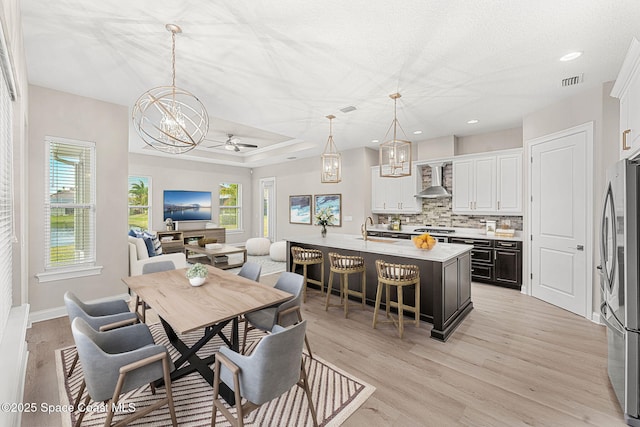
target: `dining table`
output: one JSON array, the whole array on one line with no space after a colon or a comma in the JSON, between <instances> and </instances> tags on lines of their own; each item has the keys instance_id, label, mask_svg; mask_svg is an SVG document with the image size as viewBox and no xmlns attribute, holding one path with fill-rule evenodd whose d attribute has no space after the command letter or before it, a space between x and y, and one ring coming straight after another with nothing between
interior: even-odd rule
<instances>
[{"instance_id":1,"label":"dining table","mask_svg":"<svg viewBox=\"0 0 640 427\"><path fill-rule=\"evenodd\" d=\"M292 298L291 294L212 266L206 266L209 275L201 286L192 286L186 276L187 268L171 270L122 278L123 282L150 307L157 313L169 340L181 356L173 361L175 368L171 375L171 380L176 380L196 371L211 385L213 385L214 373L211 366L215 361L215 353L204 357L197 356L197 352L213 338L218 335L225 344L235 351L239 351L238 319L245 314L278 304ZM202 336L194 345L188 345L181 339L180 335L202 330ZM234 404L233 393L222 382L221 394L229 404ZM231 323L231 336L226 336L223 330ZM155 385L163 385L160 379Z\"/></svg>"}]
</instances>

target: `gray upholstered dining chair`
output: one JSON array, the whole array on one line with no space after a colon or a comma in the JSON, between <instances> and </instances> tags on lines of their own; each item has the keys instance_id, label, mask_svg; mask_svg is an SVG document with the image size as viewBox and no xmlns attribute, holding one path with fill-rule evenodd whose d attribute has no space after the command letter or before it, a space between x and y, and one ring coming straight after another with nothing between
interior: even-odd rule
<instances>
[{"instance_id":1,"label":"gray upholstered dining chair","mask_svg":"<svg viewBox=\"0 0 640 427\"><path fill-rule=\"evenodd\" d=\"M175 270L176 268L174 262L169 260L164 261L160 261L143 265L142 270L142 274L148 274L160 272L165 271ZM140 297L136 295L134 310L137 316L142 323L146 322L146 309L150 307L142 301ZM137 310L140 306L140 311Z\"/></svg>"},{"instance_id":2,"label":"gray upholstered dining chair","mask_svg":"<svg viewBox=\"0 0 640 427\"><path fill-rule=\"evenodd\" d=\"M130 311L129 307L124 300L116 300L90 304L82 302L76 295L69 291L64 294L64 300L67 312L71 323L77 317L83 318L94 330L105 330L136 323L138 318L135 313ZM69 370L67 377L71 376L78 360L78 356L76 355Z\"/></svg>"},{"instance_id":3,"label":"gray upholstered dining chair","mask_svg":"<svg viewBox=\"0 0 640 427\"><path fill-rule=\"evenodd\" d=\"M85 381L88 394L84 401L85 408L92 398L95 402L106 402L108 411L104 426L110 426L113 418L113 406L117 405L121 394L140 387L158 379L163 378L166 389L166 396L150 406L139 408L128 418L122 420L117 424L127 424L167 404L169 408L173 427L177 426L172 394L170 372L174 367L165 345L156 345L146 324L139 324L103 332L96 331L81 318L76 318L72 324L73 335L83 368ZM76 427L80 426L84 415L84 410L77 419Z\"/></svg>"},{"instance_id":4,"label":"gray upholstered dining chair","mask_svg":"<svg viewBox=\"0 0 640 427\"><path fill-rule=\"evenodd\" d=\"M243 418L258 407L290 390L294 385L298 385L304 390L315 427L318 425L316 411L312 400L307 376L302 359L302 348L306 330L306 322L302 321L296 325L285 328L275 325L272 331L260 341L252 354L248 356L241 355L226 347L221 347L215 358L214 391L212 421L212 427L216 422L218 409L233 426L244 426ZM221 381L233 390L236 404L237 419L233 415L218 396ZM247 401L242 405L242 397Z\"/></svg>"},{"instance_id":5,"label":"gray upholstered dining chair","mask_svg":"<svg viewBox=\"0 0 640 427\"><path fill-rule=\"evenodd\" d=\"M244 331L241 352L245 353L247 335L249 331L256 328L265 331L271 331L275 325L286 326L293 325L302 321L300 308L304 286L304 277L300 274L289 272L283 272L275 284L274 288L290 293L294 297L278 305L244 314ZM305 334L305 343L310 357L313 358L308 340Z\"/></svg>"},{"instance_id":6,"label":"gray upholstered dining chair","mask_svg":"<svg viewBox=\"0 0 640 427\"><path fill-rule=\"evenodd\" d=\"M238 275L254 281L258 282L260 278L262 265L250 262L245 262L238 274Z\"/></svg>"}]
</instances>

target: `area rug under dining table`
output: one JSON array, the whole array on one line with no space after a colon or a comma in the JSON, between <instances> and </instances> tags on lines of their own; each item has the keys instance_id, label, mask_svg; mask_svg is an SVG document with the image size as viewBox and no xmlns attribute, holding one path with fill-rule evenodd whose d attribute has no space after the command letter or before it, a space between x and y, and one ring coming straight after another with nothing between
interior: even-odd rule
<instances>
[{"instance_id":1,"label":"area rug under dining table","mask_svg":"<svg viewBox=\"0 0 640 427\"><path fill-rule=\"evenodd\" d=\"M313 402L316 406L319 426L339 426L375 391L374 387L316 356L312 360L305 354L305 364L309 377ZM213 392L212 387L196 372L172 382L172 388L178 424L182 426L210 426L211 420ZM262 426L313 426L303 389L294 386L289 392L263 406L245 417L245 425ZM66 374L76 354L75 345L62 349L56 350L56 365L61 405L72 404L82 382L82 370L80 362L71 377L67 378ZM121 397L122 407L140 409L150 405L165 394L164 387L157 389L155 397L151 392L149 385L127 393ZM128 425L132 426L166 426L171 424L168 407L165 406ZM100 426L104 424L105 413L100 411L100 406L91 401L89 410L85 415L81 426ZM149 326L156 343L163 344L167 347L173 359L178 358L178 353L169 342L160 323ZM254 329L248 334L247 353L251 352L264 333ZM224 343L217 337L200 350L198 354L204 356L212 353ZM63 426L72 426L76 421L78 413L62 412ZM194 332L180 337L189 345L201 338L201 333ZM224 426L230 425L218 411L217 425ZM127 414L115 414L114 423L123 417Z\"/></svg>"}]
</instances>

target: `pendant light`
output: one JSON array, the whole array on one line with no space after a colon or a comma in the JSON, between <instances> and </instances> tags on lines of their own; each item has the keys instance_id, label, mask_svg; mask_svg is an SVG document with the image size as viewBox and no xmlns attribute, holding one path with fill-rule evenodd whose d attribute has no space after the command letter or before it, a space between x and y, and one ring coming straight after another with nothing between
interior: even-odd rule
<instances>
[{"instance_id":1,"label":"pendant light","mask_svg":"<svg viewBox=\"0 0 640 427\"><path fill-rule=\"evenodd\" d=\"M400 93L395 93L388 96L394 100L394 118L390 127L385 135L385 141L390 131L393 127L393 139L387 141L382 143L379 148L379 155L380 177L397 177L410 176L412 172L411 170L412 156L412 145L410 141L406 140L398 139L397 134L398 126L404 135L404 133L397 119L397 99L401 97Z\"/></svg>"},{"instance_id":2,"label":"pendant light","mask_svg":"<svg viewBox=\"0 0 640 427\"><path fill-rule=\"evenodd\" d=\"M336 117L332 115L325 116L330 120L330 133L322 155L321 156L322 161L321 180L322 183L337 183L341 182L341 156L338 152L333 139L332 132L332 120Z\"/></svg>"},{"instance_id":3,"label":"pendant light","mask_svg":"<svg viewBox=\"0 0 640 427\"><path fill-rule=\"evenodd\" d=\"M206 109L200 100L188 91L175 87L175 42L176 34L182 32L181 28L174 24L166 24L166 28L172 35L172 86L162 86L153 88L141 95L133 107L132 118L135 129L145 143L157 150L172 154L180 154L192 150L203 141L208 131L209 119Z\"/></svg>"}]
</instances>

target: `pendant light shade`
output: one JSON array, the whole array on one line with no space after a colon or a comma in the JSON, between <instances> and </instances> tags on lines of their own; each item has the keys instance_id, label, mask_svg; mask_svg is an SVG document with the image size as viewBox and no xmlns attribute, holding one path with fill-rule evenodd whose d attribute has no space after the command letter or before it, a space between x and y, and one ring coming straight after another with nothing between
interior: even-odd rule
<instances>
[{"instance_id":1,"label":"pendant light shade","mask_svg":"<svg viewBox=\"0 0 640 427\"><path fill-rule=\"evenodd\" d=\"M175 35L182 32L179 26L172 24L167 24L166 29L172 33L172 85L156 87L149 90L141 95L133 107L132 116L134 127L145 143L157 150L172 154L180 154L191 150L203 141L208 131L209 125L209 118L206 109L200 100L188 91L175 87Z\"/></svg>"},{"instance_id":2,"label":"pendant light shade","mask_svg":"<svg viewBox=\"0 0 640 427\"><path fill-rule=\"evenodd\" d=\"M330 133L321 158L322 162L321 179L321 183L337 183L341 182L341 156L335 145L332 134L332 121L336 116L331 115L326 116L330 122Z\"/></svg>"},{"instance_id":3,"label":"pendant light shade","mask_svg":"<svg viewBox=\"0 0 640 427\"><path fill-rule=\"evenodd\" d=\"M380 177L397 177L410 176L412 172L411 170L412 158L412 145L410 141L406 140L398 139L397 134L398 126L404 135L404 132L400 126L397 117L397 99L401 97L400 93L395 93L388 96L394 100L394 118L390 127L385 136L386 141L382 143L379 148L379 155ZM387 141L387 137L393 128L393 138Z\"/></svg>"}]
</instances>

